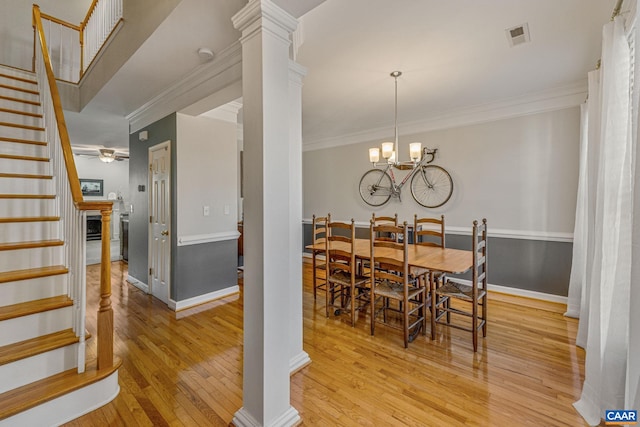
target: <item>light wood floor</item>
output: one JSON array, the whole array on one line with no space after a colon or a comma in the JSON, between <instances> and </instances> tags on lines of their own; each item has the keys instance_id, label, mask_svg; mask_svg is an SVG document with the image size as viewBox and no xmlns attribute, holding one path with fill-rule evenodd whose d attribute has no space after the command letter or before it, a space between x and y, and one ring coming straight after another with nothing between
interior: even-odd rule
<instances>
[{"instance_id":1,"label":"light wood floor","mask_svg":"<svg viewBox=\"0 0 640 427\"><path fill-rule=\"evenodd\" d=\"M311 269L304 264L304 348L313 362L293 376L291 382L291 403L301 414L304 425L315 426L585 426L584 422L571 405L579 396L584 375L584 351L575 347L576 320L563 318L564 305L494 294L490 294L488 337L480 340L478 353L473 354L470 334L439 326L437 341L420 336L404 350L399 331L377 327L375 337L370 337L367 319L362 315L353 329L345 319L324 317L324 295L315 304L311 291ZM126 264L114 263L112 267L115 320L115 352L124 361L119 373L120 393L113 402L68 424L72 426L174 426L227 426L242 403L242 299L235 296L176 313L126 282ZM88 270L88 308L97 308L99 269L92 265ZM95 340L91 340L88 354L95 355ZM94 318L89 321L88 330L95 332Z\"/></svg>"}]
</instances>

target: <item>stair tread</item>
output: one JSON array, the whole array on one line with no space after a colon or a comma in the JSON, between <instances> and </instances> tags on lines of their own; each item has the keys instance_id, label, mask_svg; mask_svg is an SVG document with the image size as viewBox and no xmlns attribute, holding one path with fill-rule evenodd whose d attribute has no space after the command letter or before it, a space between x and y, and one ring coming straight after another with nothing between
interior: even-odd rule
<instances>
[{"instance_id":1,"label":"stair tread","mask_svg":"<svg viewBox=\"0 0 640 427\"><path fill-rule=\"evenodd\" d=\"M75 334L71 328L68 329L37 337L27 340L0 347L0 365L11 363L23 359L40 354L75 343L79 342L79 338Z\"/></svg>"},{"instance_id":2,"label":"stair tread","mask_svg":"<svg viewBox=\"0 0 640 427\"><path fill-rule=\"evenodd\" d=\"M2 84L0 84L0 88L8 89L17 91L21 92L35 95L39 95L39 92L34 90L26 89L18 87Z\"/></svg>"},{"instance_id":3,"label":"stair tread","mask_svg":"<svg viewBox=\"0 0 640 427\"><path fill-rule=\"evenodd\" d=\"M76 368L66 371L33 383L11 390L0 395L0 420L11 416L84 387L104 379L115 372L120 366L122 362L119 358L114 357L114 363L112 367L99 370L95 367L95 362L91 363L83 374L78 374Z\"/></svg>"},{"instance_id":4,"label":"stair tread","mask_svg":"<svg viewBox=\"0 0 640 427\"><path fill-rule=\"evenodd\" d=\"M46 157L26 156L20 155L4 154L0 154L0 159L24 160L27 161L48 162L50 161L50 159Z\"/></svg>"},{"instance_id":5,"label":"stair tread","mask_svg":"<svg viewBox=\"0 0 640 427\"><path fill-rule=\"evenodd\" d=\"M38 241L28 241L22 242L4 243L0 243L0 251L9 250L27 249L57 246L61 246L65 243L61 240L42 240Z\"/></svg>"},{"instance_id":6,"label":"stair tread","mask_svg":"<svg viewBox=\"0 0 640 427\"><path fill-rule=\"evenodd\" d=\"M44 132L45 128L44 127L25 125L17 123L7 122L0 122L0 126L2 126L18 128L29 130Z\"/></svg>"},{"instance_id":7,"label":"stair tread","mask_svg":"<svg viewBox=\"0 0 640 427\"><path fill-rule=\"evenodd\" d=\"M4 283L50 276L68 273L68 269L60 264L55 266L51 266L11 271L4 272L0 272L0 283Z\"/></svg>"},{"instance_id":8,"label":"stair tread","mask_svg":"<svg viewBox=\"0 0 640 427\"><path fill-rule=\"evenodd\" d=\"M52 179L52 176L50 175L27 174L8 173L0 173L0 178L17 178L38 179Z\"/></svg>"},{"instance_id":9,"label":"stair tread","mask_svg":"<svg viewBox=\"0 0 640 427\"><path fill-rule=\"evenodd\" d=\"M55 199L55 195L30 194L0 194L0 199Z\"/></svg>"},{"instance_id":10,"label":"stair tread","mask_svg":"<svg viewBox=\"0 0 640 427\"><path fill-rule=\"evenodd\" d=\"M42 105L39 101L23 100L23 99L11 97L0 95L0 99L2 99L15 102L28 104L38 106Z\"/></svg>"},{"instance_id":11,"label":"stair tread","mask_svg":"<svg viewBox=\"0 0 640 427\"><path fill-rule=\"evenodd\" d=\"M0 321L16 318L29 315L48 311L66 307L73 305L73 301L66 295L51 297L0 307Z\"/></svg>"},{"instance_id":12,"label":"stair tread","mask_svg":"<svg viewBox=\"0 0 640 427\"><path fill-rule=\"evenodd\" d=\"M59 221L61 217L53 216L40 216L38 217L4 217L0 218L0 223L35 222L52 222Z\"/></svg>"},{"instance_id":13,"label":"stair tread","mask_svg":"<svg viewBox=\"0 0 640 427\"><path fill-rule=\"evenodd\" d=\"M42 114L23 111L6 108L0 108L0 112L12 114L28 116L38 118L42 118L43 116Z\"/></svg>"},{"instance_id":14,"label":"stair tread","mask_svg":"<svg viewBox=\"0 0 640 427\"><path fill-rule=\"evenodd\" d=\"M11 79L27 83L30 83L36 85L38 84L37 81L24 78L16 76L8 75L9 74L0 73L0 77L8 78Z\"/></svg>"},{"instance_id":15,"label":"stair tread","mask_svg":"<svg viewBox=\"0 0 640 427\"><path fill-rule=\"evenodd\" d=\"M0 141L5 142L9 142L27 144L45 146L47 145L47 142L43 141L30 140L24 139L5 137L0 136Z\"/></svg>"}]
</instances>

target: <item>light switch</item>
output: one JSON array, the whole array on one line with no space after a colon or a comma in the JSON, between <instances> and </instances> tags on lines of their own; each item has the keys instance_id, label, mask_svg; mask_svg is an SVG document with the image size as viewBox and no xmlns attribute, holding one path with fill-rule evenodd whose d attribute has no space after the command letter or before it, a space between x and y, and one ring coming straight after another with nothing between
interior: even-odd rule
<instances>
[{"instance_id":1,"label":"light switch","mask_svg":"<svg viewBox=\"0 0 640 427\"><path fill-rule=\"evenodd\" d=\"M210 207L208 206L203 206L203 216L209 216L210 214Z\"/></svg>"},{"instance_id":2,"label":"light switch","mask_svg":"<svg viewBox=\"0 0 640 427\"><path fill-rule=\"evenodd\" d=\"M229 215L230 213L230 206L228 205L224 205L224 215Z\"/></svg>"}]
</instances>

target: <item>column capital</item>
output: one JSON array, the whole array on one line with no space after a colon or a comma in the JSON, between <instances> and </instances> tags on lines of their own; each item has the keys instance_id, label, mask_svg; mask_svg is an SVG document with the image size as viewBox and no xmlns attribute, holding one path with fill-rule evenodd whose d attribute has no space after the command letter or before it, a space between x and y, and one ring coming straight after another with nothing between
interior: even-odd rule
<instances>
[{"instance_id":1,"label":"column capital","mask_svg":"<svg viewBox=\"0 0 640 427\"><path fill-rule=\"evenodd\" d=\"M293 17L270 0L250 0L249 3L232 17L232 22L235 28L242 32L241 43L252 35L261 27L269 30L276 35L290 42L289 36L296 28L299 22Z\"/></svg>"}]
</instances>

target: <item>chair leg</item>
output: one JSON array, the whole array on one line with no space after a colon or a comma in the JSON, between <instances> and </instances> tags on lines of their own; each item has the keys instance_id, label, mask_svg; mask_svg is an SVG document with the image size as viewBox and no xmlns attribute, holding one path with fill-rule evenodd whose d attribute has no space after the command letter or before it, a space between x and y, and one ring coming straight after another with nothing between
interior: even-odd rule
<instances>
[{"instance_id":1,"label":"chair leg","mask_svg":"<svg viewBox=\"0 0 640 427\"><path fill-rule=\"evenodd\" d=\"M482 320L484 321L482 329L483 331L483 337L486 337L487 327L487 297L486 292L482 300L483 300L482 307Z\"/></svg>"},{"instance_id":2,"label":"chair leg","mask_svg":"<svg viewBox=\"0 0 640 427\"><path fill-rule=\"evenodd\" d=\"M431 339L435 341L435 334L437 311L437 304L434 279L433 274L429 272L429 278L431 297Z\"/></svg>"},{"instance_id":3,"label":"chair leg","mask_svg":"<svg viewBox=\"0 0 640 427\"><path fill-rule=\"evenodd\" d=\"M313 281L313 293L314 301L316 300L316 296L317 292L316 293L317 281L317 275L316 266L317 264L316 259L316 255L315 250L312 255L312 265L313 275L312 273Z\"/></svg>"},{"instance_id":4,"label":"chair leg","mask_svg":"<svg viewBox=\"0 0 640 427\"><path fill-rule=\"evenodd\" d=\"M408 349L409 337L409 302L405 300L403 305L404 306L403 313L403 325L404 347Z\"/></svg>"},{"instance_id":5,"label":"chair leg","mask_svg":"<svg viewBox=\"0 0 640 427\"><path fill-rule=\"evenodd\" d=\"M327 279L325 287L325 297L326 295L325 301L326 299L325 306L325 312L327 319L329 316L329 305L330 295L333 291L332 283Z\"/></svg>"},{"instance_id":6,"label":"chair leg","mask_svg":"<svg viewBox=\"0 0 640 427\"><path fill-rule=\"evenodd\" d=\"M473 346L474 352L477 352L478 336L478 307L477 298L476 300L472 302L473 306L472 311L472 326L473 342Z\"/></svg>"},{"instance_id":7,"label":"chair leg","mask_svg":"<svg viewBox=\"0 0 640 427\"><path fill-rule=\"evenodd\" d=\"M371 286L370 295L370 312L371 310L370 319L370 327L372 337L374 335L375 325L375 298L374 289L374 285L372 282Z\"/></svg>"},{"instance_id":8,"label":"chair leg","mask_svg":"<svg viewBox=\"0 0 640 427\"><path fill-rule=\"evenodd\" d=\"M355 285L353 284L352 283L350 291L351 297L350 295L351 305L351 326L354 327L355 325L355 310L356 302Z\"/></svg>"}]
</instances>

